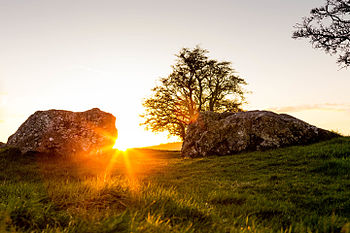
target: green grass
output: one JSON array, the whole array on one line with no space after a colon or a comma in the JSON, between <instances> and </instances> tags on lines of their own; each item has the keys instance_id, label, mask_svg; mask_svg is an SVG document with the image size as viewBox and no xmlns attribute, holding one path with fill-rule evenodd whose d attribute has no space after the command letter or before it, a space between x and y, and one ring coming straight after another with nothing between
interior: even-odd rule
<instances>
[{"instance_id":1,"label":"green grass","mask_svg":"<svg viewBox=\"0 0 350 233\"><path fill-rule=\"evenodd\" d=\"M14 148L0 149L0 232L350 232L350 138L344 137L311 145L290 147L262 152L243 153L229 156L194 159L181 159L178 152L143 150L131 150L125 153L117 153L98 158L89 158L82 156L74 158L56 158L35 154L22 155Z\"/></svg>"}]
</instances>

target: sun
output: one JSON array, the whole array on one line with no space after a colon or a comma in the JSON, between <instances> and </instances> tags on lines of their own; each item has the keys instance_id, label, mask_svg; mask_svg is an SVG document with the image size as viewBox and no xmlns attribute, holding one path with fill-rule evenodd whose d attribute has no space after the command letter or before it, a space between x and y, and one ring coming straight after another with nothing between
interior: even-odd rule
<instances>
[{"instance_id":1,"label":"sun","mask_svg":"<svg viewBox=\"0 0 350 233\"><path fill-rule=\"evenodd\" d=\"M117 139L113 147L113 148L118 150L121 151L125 151L130 148L126 145L124 144L123 144L118 140Z\"/></svg>"}]
</instances>

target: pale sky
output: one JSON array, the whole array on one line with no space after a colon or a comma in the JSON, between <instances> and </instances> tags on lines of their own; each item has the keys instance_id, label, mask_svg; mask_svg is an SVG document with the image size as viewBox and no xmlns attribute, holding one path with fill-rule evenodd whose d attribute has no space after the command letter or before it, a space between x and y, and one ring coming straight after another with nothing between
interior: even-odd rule
<instances>
[{"instance_id":1,"label":"pale sky","mask_svg":"<svg viewBox=\"0 0 350 233\"><path fill-rule=\"evenodd\" d=\"M141 105L142 99L148 96L157 79L168 75L175 60L175 54L183 47L193 48L197 44L210 51L209 58L231 61L238 74L248 82L247 88L251 93L247 95L248 103L244 108L248 110L267 109L287 113L322 128L336 130L346 135L350 134L350 71L345 69L340 70L336 62L336 57L327 55L322 51L313 49L307 40L292 40L291 36L295 23L300 22L302 17L308 15L311 8L323 5L325 0L249 0L186 1L182 0L173 1L161 0L153 1L61 0L0 0L0 141L6 142L8 137L33 113L38 110L59 109L83 111L96 107L116 115L120 143L127 146L144 146L168 142L167 137L163 134L157 135L145 131L139 126L140 120L139 115L143 110Z\"/></svg>"}]
</instances>

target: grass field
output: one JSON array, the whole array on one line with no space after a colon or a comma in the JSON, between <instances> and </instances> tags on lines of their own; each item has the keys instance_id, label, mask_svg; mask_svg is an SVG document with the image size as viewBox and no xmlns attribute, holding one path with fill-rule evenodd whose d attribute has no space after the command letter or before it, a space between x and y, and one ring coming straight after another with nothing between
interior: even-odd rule
<instances>
[{"instance_id":1,"label":"grass field","mask_svg":"<svg viewBox=\"0 0 350 233\"><path fill-rule=\"evenodd\" d=\"M229 156L194 159L181 159L178 152L172 152L136 149L125 152L118 152L99 158L78 157L74 158L52 158L41 155L20 155L16 149L10 148L0 149L0 232L234 232L350 232L350 138L337 138L332 140L307 146L298 146L262 152L245 153Z\"/></svg>"}]
</instances>

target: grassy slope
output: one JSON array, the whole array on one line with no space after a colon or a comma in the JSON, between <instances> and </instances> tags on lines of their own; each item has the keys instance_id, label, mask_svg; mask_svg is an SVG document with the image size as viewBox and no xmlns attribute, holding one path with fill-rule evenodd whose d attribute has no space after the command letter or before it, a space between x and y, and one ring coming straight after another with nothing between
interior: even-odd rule
<instances>
[{"instance_id":1,"label":"grassy slope","mask_svg":"<svg viewBox=\"0 0 350 233\"><path fill-rule=\"evenodd\" d=\"M261 152L245 153L229 156L198 159L180 159L177 152L165 152L149 150L132 150L125 154L121 153L100 159L82 158L72 160L68 159L55 159L28 155L24 157L12 149L3 149L0 153L0 232L8 231L31 232L201 232L273 232L279 231L306 232L349 232L350 226L350 138L339 138L307 146L299 146Z\"/></svg>"}]
</instances>

